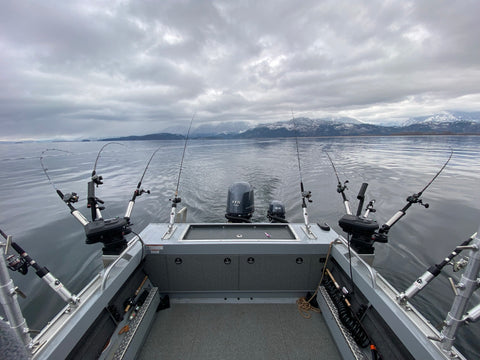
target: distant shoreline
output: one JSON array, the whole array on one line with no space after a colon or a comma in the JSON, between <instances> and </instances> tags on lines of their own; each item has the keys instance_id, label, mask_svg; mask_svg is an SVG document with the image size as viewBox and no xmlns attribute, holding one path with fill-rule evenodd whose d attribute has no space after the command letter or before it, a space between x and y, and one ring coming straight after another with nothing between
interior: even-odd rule
<instances>
[{"instance_id":1,"label":"distant shoreline","mask_svg":"<svg viewBox=\"0 0 480 360\"><path fill-rule=\"evenodd\" d=\"M175 138L153 138L143 139L137 138L133 139L129 136L125 137L98 139L63 140L37 140L15 141L4 141L0 140L0 144L16 144L39 143L62 143L85 142L97 142L120 141L177 141L186 139L183 135L179 135ZM480 136L480 133L401 133L396 134L374 135L335 135L305 136L299 135L298 138L305 138L309 139L322 138L369 138L376 137L380 138L395 137L412 137L435 136ZM289 139L296 138L293 134L292 136L255 137L221 137L215 136L197 137L193 137L189 140L248 140Z\"/></svg>"}]
</instances>

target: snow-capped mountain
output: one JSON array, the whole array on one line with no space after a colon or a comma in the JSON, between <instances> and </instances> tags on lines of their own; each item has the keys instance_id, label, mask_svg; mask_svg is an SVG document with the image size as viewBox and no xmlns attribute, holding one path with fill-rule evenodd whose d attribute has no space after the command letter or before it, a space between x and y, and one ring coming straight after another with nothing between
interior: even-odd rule
<instances>
[{"instance_id":1,"label":"snow-capped mountain","mask_svg":"<svg viewBox=\"0 0 480 360\"><path fill-rule=\"evenodd\" d=\"M460 112L446 111L433 115L411 118L401 126L392 126L364 123L355 119L346 117L335 117L319 119L313 119L301 117L284 121L253 126L247 121L201 125L191 131L192 138L216 138L220 139L243 138L275 138L284 137L357 136L419 135L480 135L480 112ZM114 140L139 140L172 139L183 139L188 128L181 129L177 127L166 129L164 133L130 137L118 138Z\"/></svg>"},{"instance_id":2,"label":"snow-capped mountain","mask_svg":"<svg viewBox=\"0 0 480 360\"><path fill-rule=\"evenodd\" d=\"M286 121L260 125L254 128L248 130L238 135L238 137L247 138L276 137L307 136L313 137L318 136L334 136L357 135L371 135L375 133L381 135L385 134L385 127L364 123L352 118L332 118L312 119L304 117Z\"/></svg>"},{"instance_id":3,"label":"snow-capped mountain","mask_svg":"<svg viewBox=\"0 0 480 360\"><path fill-rule=\"evenodd\" d=\"M272 130L285 129L291 131L295 131L301 132L306 131L310 131L326 125L336 125L359 124L363 123L353 118L343 117L333 117L327 118L313 119L302 117L298 117L300 118L290 119L290 120L272 123L271 124L261 125L261 127L265 127Z\"/></svg>"},{"instance_id":4,"label":"snow-capped mountain","mask_svg":"<svg viewBox=\"0 0 480 360\"><path fill-rule=\"evenodd\" d=\"M192 137L206 137L214 135L223 134L240 133L249 129L253 127L252 123L245 121L225 121L227 122L211 123L205 124L201 124L197 126L192 126L191 133ZM171 126L163 130L165 132L175 134L185 135L188 130L188 126L185 124L181 125L177 125Z\"/></svg>"},{"instance_id":5,"label":"snow-capped mountain","mask_svg":"<svg viewBox=\"0 0 480 360\"><path fill-rule=\"evenodd\" d=\"M415 117L411 118L401 125L406 126L421 124L428 125L435 125L448 123L463 122L480 123L480 112L476 112L470 113L462 112L445 111L432 115L427 116Z\"/></svg>"}]
</instances>

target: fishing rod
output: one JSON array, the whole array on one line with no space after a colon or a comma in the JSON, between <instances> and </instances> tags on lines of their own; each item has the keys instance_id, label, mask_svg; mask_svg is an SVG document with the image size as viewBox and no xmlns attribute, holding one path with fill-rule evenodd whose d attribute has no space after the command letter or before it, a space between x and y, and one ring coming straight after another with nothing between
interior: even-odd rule
<instances>
[{"instance_id":1,"label":"fishing rod","mask_svg":"<svg viewBox=\"0 0 480 360\"><path fill-rule=\"evenodd\" d=\"M0 242L0 303L3 309L4 314L8 320L8 324L11 330L13 330L26 346L30 345L31 339L27 323L22 313L18 300L18 295L25 298L25 294L20 289L14 285L13 278L12 280L8 271L8 266L5 257L7 255L8 249L12 241L12 236L5 233L0 229L0 235L6 239L6 243ZM2 250L4 246L6 250ZM1 322L4 319L0 319Z\"/></svg>"},{"instance_id":2,"label":"fishing rod","mask_svg":"<svg viewBox=\"0 0 480 360\"><path fill-rule=\"evenodd\" d=\"M350 208L350 204L345 194L345 190L348 190L347 186L345 185L350 182L347 180L342 184L339 177L338 173L332 159L327 151L325 151L326 154L331 164L337 179L337 192L340 193L343 199L344 206L347 214L351 215L352 213Z\"/></svg>"},{"instance_id":3,"label":"fishing rod","mask_svg":"<svg viewBox=\"0 0 480 360\"><path fill-rule=\"evenodd\" d=\"M47 170L48 170L43 161L44 157L46 157L46 155L45 154L50 151L56 151L65 153L69 154L73 154L72 152L55 148L48 148L43 151L42 151L41 155L39 159L40 159L41 166L50 184L54 189L56 192L58 189L56 185L55 185L53 181L50 177Z\"/></svg>"},{"instance_id":4,"label":"fishing rod","mask_svg":"<svg viewBox=\"0 0 480 360\"><path fill-rule=\"evenodd\" d=\"M94 167L92 172L92 176L93 178L96 174L96 169L98 162L99 159L102 152L107 146L112 145L118 145L125 146L124 144L116 142L109 142L104 145L103 145L97 154L96 161L95 159ZM104 183L100 181L104 180L103 179L102 177L99 177L99 185L102 184Z\"/></svg>"},{"instance_id":5,"label":"fishing rod","mask_svg":"<svg viewBox=\"0 0 480 360\"><path fill-rule=\"evenodd\" d=\"M472 249L470 244L476 237L478 233L475 233L467 239L454 249L440 264L436 264L427 269L427 271L414 282L408 289L403 292L397 297L400 303L404 303L412 298L441 273L442 269L447 265L454 265L454 271L458 271L455 265L451 262L453 258L457 256L462 251L466 249Z\"/></svg>"},{"instance_id":6,"label":"fishing rod","mask_svg":"<svg viewBox=\"0 0 480 360\"><path fill-rule=\"evenodd\" d=\"M331 164L337 179L337 192L341 194L346 212L349 215L353 215L350 207L350 203L348 199L345 194L345 190L348 190L347 184L349 183L349 180L345 180L343 184L341 182L337 170L331 157L329 153L326 150L325 152ZM363 206L365 197L365 193L369 183L362 183L361 187L357 196L357 198L359 201L356 216L360 216ZM366 212L364 216L366 218L370 212L375 212L373 205L376 200L372 200L367 207Z\"/></svg>"},{"instance_id":7,"label":"fishing rod","mask_svg":"<svg viewBox=\"0 0 480 360\"><path fill-rule=\"evenodd\" d=\"M425 186L420 192L413 194L406 198L407 204L390 218L386 223L381 226L378 232L375 236L375 241L382 241L387 235L392 226L396 224L406 213L407 210L414 204L419 204L426 208L430 208L428 203L423 203L422 199L420 199L423 193L436 179L443 171L449 162L453 155L453 149L451 149L450 155L446 161L440 169L435 175Z\"/></svg>"},{"instance_id":8,"label":"fishing rod","mask_svg":"<svg viewBox=\"0 0 480 360\"><path fill-rule=\"evenodd\" d=\"M302 200L302 206L303 214L305 225L306 230L308 235L312 236L313 234L310 227L308 218L307 207L307 202L312 203L311 197L312 195L311 191L305 191L303 182L300 157L298 139L297 127L292 109L292 120L294 127L295 132L296 148L297 157L298 165L300 180L300 185Z\"/></svg>"},{"instance_id":9,"label":"fishing rod","mask_svg":"<svg viewBox=\"0 0 480 360\"><path fill-rule=\"evenodd\" d=\"M141 188L142 182L151 162L155 155L160 149L162 147L158 147L152 154L149 159L141 177L137 185L137 187L134 191L132 198L129 202L124 218L128 221L129 221L135 202L136 198L140 196L144 193L150 194L150 190L145 190Z\"/></svg>"},{"instance_id":10,"label":"fishing rod","mask_svg":"<svg viewBox=\"0 0 480 360\"><path fill-rule=\"evenodd\" d=\"M134 205L130 202L127 208L126 217L122 218L117 217L104 220L101 213L104 208L98 204L104 204L104 201L95 196L95 186L103 185L103 177L97 174L97 167L98 161L102 153L107 146L115 144L124 146L123 144L111 142L104 145L97 154L92 174L91 179L88 183L87 207L91 209L91 222L78 210L72 205L80 200L78 196L75 192L65 194L59 189L55 185L49 175L46 167L43 161L44 155L49 149L43 152L40 161L47 178L59 196L66 204L70 210L71 214L81 223L84 228L87 244L102 242L104 246L102 250L104 255L119 255L127 246L125 235L131 233L130 215ZM133 200L143 192L139 188L138 191L134 196ZM146 171L145 169L142 179ZM139 184L141 187L141 180Z\"/></svg>"},{"instance_id":11,"label":"fishing rod","mask_svg":"<svg viewBox=\"0 0 480 360\"><path fill-rule=\"evenodd\" d=\"M377 211L373 207L376 200L371 200L367 206L365 214L361 217L361 213L368 184L363 183L357 197L359 204L356 215L351 213L348 200L344 193L347 181L342 185L334 164L327 151L327 155L331 163L338 181L337 190L342 196L347 214L342 217L339 221L340 228L352 236L350 242L355 251L364 254L374 254L373 242L377 242L388 243L388 233L392 226L398 222L406 213L411 206L418 203L428 209L429 204L423 203L421 196L442 172L449 162L453 154L453 149L448 158L441 168L429 182L424 186L422 190L412 195L407 198L407 204L393 216L384 224L380 228L376 221L368 218L369 213Z\"/></svg>"},{"instance_id":12,"label":"fishing rod","mask_svg":"<svg viewBox=\"0 0 480 360\"><path fill-rule=\"evenodd\" d=\"M98 186L103 184L103 177L96 174L96 170L99 158L100 158L101 154L106 147L112 145L119 145L124 146L126 145L116 142L109 142L104 145L101 148L98 152L94 165L91 176L91 180L88 184L87 195L87 208L90 208L92 221L102 218L101 210L105 210L105 207L98 205L99 203L103 205L104 201L95 196L95 185L98 189Z\"/></svg>"},{"instance_id":13,"label":"fishing rod","mask_svg":"<svg viewBox=\"0 0 480 360\"><path fill-rule=\"evenodd\" d=\"M93 183L97 185L97 187L102 184L103 177L96 174L96 169L99 158L102 152L108 145L112 145L114 144L118 145L125 146L124 144L116 142L109 142L102 147L99 151L97 155L93 171L92 172L92 183L93 184L89 183L89 194L90 207L92 207L92 219L94 214L93 209L95 207L95 218L101 218L101 215L98 210L102 210L102 207L98 207L96 203L97 201L103 204L103 201L94 196L94 192ZM145 190L141 188L142 183L151 162L155 155L160 149L162 147L158 147L152 154L149 159L145 167L141 177L133 194L132 198L129 202L124 216L124 219L129 223L135 202L136 198L140 196L144 193L150 194L150 190Z\"/></svg>"},{"instance_id":14,"label":"fishing rod","mask_svg":"<svg viewBox=\"0 0 480 360\"><path fill-rule=\"evenodd\" d=\"M196 113L194 113L191 119L185 139L183 151L177 181L174 197L170 201L172 202L172 206L170 214L170 218L169 222L168 229L164 237L173 232L175 220L177 204L181 202L181 198L178 196L178 192L183 165L185 155L190 132Z\"/></svg>"},{"instance_id":15,"label":"fishing rod","mask_svg":"<svg viewBox=\"0 0 480 360\"><path fill-rule=\"evenodd\" d=\"M44 163L45 154L50 151L57 151L72 154L71 152L64 150L52 148L53 149L47 149L42 152L40 158L40 163L43 170L50 184L54 189L54 190L61 199L69 208L72 215L76 219L83 225L81 226L86 226L89 222L83 214L71 204L78 202L79 198L78 194L74 192L64 194L55 184L51 178L48 173L48 169Z\"/></svg>"},{"instance_id":16,"label":"fishing rod","mask_svg":"<svg viewBox=\"0 0 480 360\"><path fill-rule=\"evenodd\" d=\"M12 248L17 252L19 256L12 255L8 256L6 260L8 263L8 268L13 271L17 271L23 275L26 275L30 266L36 270L36 275L45 282L65 301L74 306L78 305L80 298L74 295L56 278L52 274L46 267L42 267L18 244L12 241L12 237L7 235L2 231L0 229L0 234L9 242Z\"/></svg>"}]
</instances>

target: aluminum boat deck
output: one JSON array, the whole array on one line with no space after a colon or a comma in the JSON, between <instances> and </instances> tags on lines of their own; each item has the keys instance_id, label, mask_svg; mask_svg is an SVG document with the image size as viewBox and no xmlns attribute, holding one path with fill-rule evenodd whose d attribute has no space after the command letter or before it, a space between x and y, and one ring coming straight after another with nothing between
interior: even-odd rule
<instances>
[{"instance_id":1,"label":"aluminum boat deck","mask_svg":"<svg viewBox=\"0 0 480 360\"><path fill-rule=\"evenodd\" d=\"M312 313L311 319L306 319L298 312L296 304L280 303L230 304L220 303L173 303L169 309L159 311L138 359L231 359L320 359L331 360L342 359L320 313Z\"/></svg>"},{"instance_id":2,"label":"aluminum boat deck","mask_svg":"<svg viewBox=\"0 0 480 360\"><path fill-rule=\"evenodd\" d=\"M321 314L313 313L311 319L305 319L298 310L295 301L317 286L329 244L338 236L332 231L321 230L317 225L309 235L302 224L176 224L174 231L168 232L167 224L150 224L141 234L147 249L145 269L162 294L170 294L171 308L159 311L140 354L140 359L318 359L342 359Z\"/></svg>"}]
</instances>

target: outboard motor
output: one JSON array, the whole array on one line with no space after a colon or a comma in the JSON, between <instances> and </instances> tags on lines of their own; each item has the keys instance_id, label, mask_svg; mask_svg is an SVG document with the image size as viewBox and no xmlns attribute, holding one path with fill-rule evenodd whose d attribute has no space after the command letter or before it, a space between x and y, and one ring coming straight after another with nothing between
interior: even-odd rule
<instances>
[{"instance_id":1,"label":"outboard motor","mask_svg":"<svg viewBox=\"0 0 480 360\"><path fill-rule=\"evenodd\" d=\"M274 200L270 202L268 211L267 212L267 216L271 223L286 223L287 221L285 218L285 207L282 202L277 200Z\"/></svg>"},{"instance_id":2,"label":"outboard motor","mask_svg":"<svg viewBox=\"0 0 480 360\"><path fill-rule=\"evenodd\" d=\"M244 222L250 222L250 218L251 218L254 211L254 196L253 187L249 183L245 182L236 182L229 187L228 192L227 203L227 207L225 217L231 222L239 223Z\"/></svg>"}]
</instances>

